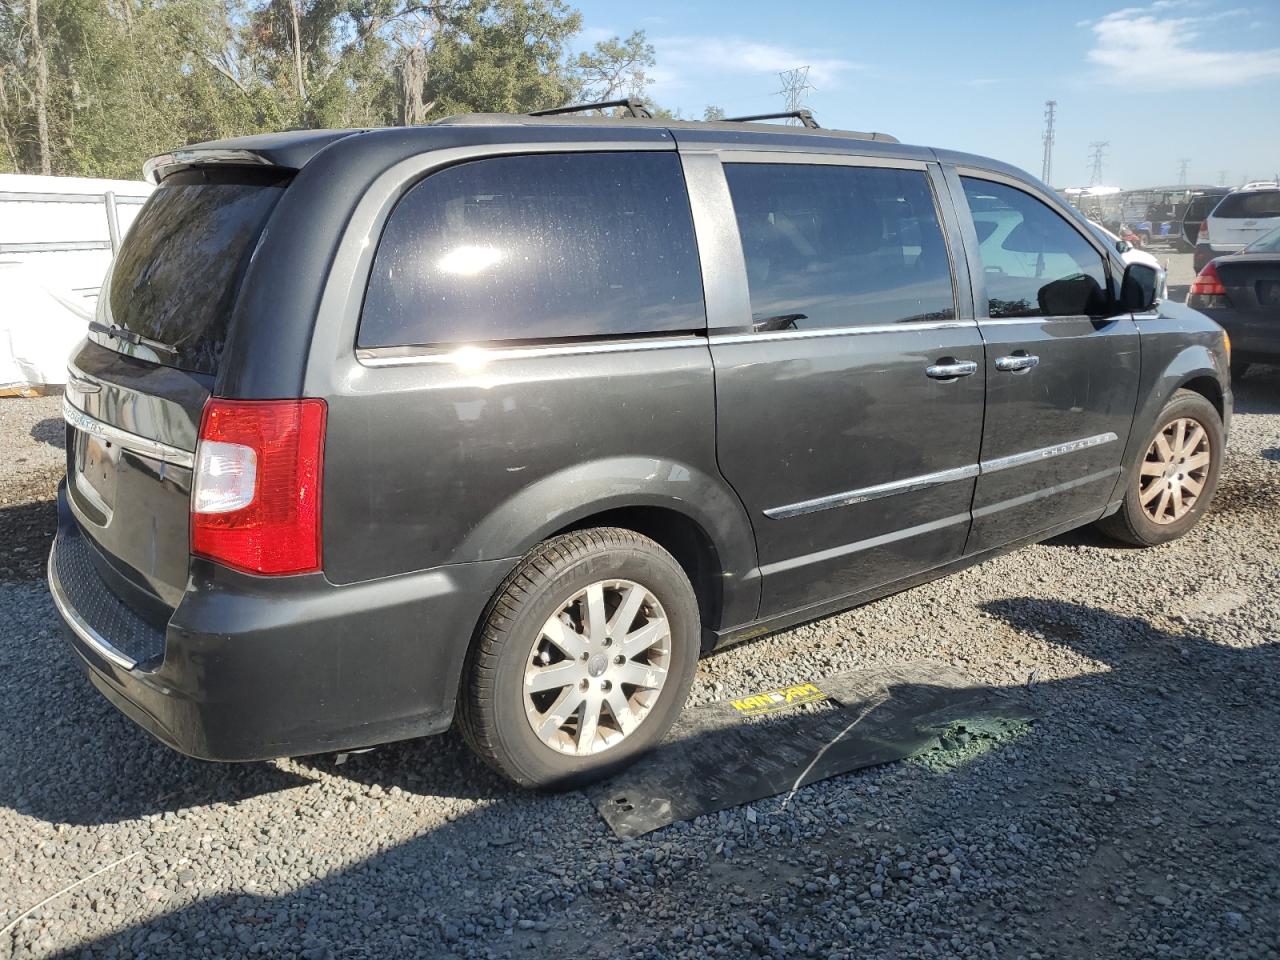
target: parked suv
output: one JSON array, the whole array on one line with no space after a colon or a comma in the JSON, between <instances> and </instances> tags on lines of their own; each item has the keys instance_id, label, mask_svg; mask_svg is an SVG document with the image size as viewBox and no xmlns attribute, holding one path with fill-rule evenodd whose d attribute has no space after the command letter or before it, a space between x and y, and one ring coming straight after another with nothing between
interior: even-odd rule
<instances>
[{"instance_id":1,"label":"parked suv","mask_svg":"<svg viewBox=\"0 0 1280 960\"><path fill-rule=\"evenodd\" d=\"M660 739L682 706L700 653L875 599L1005 551L1092 522L1129 544L1156 545L1185 534L1205 513L1217 483L1232 401L1223 331L1186 305L1154 301L1155 270L1129 265L1046 186L1005 163L871 135L753 123L484 115L401 129L295 132L191 146L147 164L157 188L131 228L100 297L98 318L72 359L66 398L68 469L48 574L52 594L92 682L119 708L164 742L197 758L244 760L351 748L441 732L455 722L482 758L522 785L564 786L609 773Z\"/></svg>"},{"instance_id":2,"label":"parked suv","mask_svg":"<svg viewBox=\"0 0 1280 960\"><path fill-rule=\"evenodd\" d=\"M1239 252L1280 224L1280 189L1273 184L1265 185L1251 184L1222 198L1205 220L1195 252L1194 266L1198 273L1214 257Z\"/></svg>"}]
</instances>

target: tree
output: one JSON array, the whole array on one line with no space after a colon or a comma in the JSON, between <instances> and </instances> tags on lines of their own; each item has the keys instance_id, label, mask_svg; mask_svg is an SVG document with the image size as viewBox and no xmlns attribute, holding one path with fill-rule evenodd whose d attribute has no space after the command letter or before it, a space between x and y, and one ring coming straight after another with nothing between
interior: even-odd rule
<instances>
[{"instance_id":1,"label":"tree","mask_svg":"<svg viewBox=\"0 0 1280 960\"><path fill-rule=\"evenodd\" d=\"M482 111L519 113L559 105L572 97L572 86L563 69L566 41L581 29L581 15L558 0L497 0L483 5L473 4L451 20L437 37L432 58L432 71L425 86L435 116Z\"/></svg>"},{"instance_id":2,"label":"tree","mask_svg":"<svg viewBox=\"0 0 1280 960\"><path fill-rule=\"evenodd\" d=\"M577 99L586 102L606 101L628 97L643 99L650 82L647 71L656 65L655 48L648 42L644 30L632 32L624 41L617 36L596 43L590 52L579 53L568 65L576 83L574 94Z\"/></svg>"},{"instance_id":3,"label":"tree","mask_svg":"<svg viewBox=\"0 0 1280 960\"><path fill-rule=\"evenodd\" d=\"M713 105L709 105L705 107L703 117L704 121L713 121L724 120L726 116L726 111L721 107Z\"/></svg>"}]
</instances>

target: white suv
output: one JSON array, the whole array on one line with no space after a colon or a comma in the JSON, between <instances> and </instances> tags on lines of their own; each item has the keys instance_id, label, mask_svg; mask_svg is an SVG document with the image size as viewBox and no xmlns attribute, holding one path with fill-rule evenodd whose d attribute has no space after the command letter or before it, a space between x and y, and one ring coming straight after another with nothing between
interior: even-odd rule
<instances>
[{"instance_id":1,"label":"white suv","mask_svg":"<svg viewBox=\"0 0 1280 960\"><path fill-rule=\"evenodd\" d=\"M1203 239L1207 240L1213 255L1237 252L1280 224L1280 188L1272 185L1252 189L1246 188L1229 194L1215 207L1206 220Z\"/></svg>"}]
</instances>

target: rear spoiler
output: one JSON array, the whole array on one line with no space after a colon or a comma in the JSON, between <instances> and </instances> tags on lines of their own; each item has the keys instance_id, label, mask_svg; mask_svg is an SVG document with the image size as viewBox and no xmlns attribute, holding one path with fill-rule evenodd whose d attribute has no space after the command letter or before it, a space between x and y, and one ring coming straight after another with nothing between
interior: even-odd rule
<instances>
[{"instance_id":1,"label":"rear spoiler","mask_svg":"<svg viewBox=\"0 0 1280 960\"><path fill-rule=\"evenodd\" d=\"M182 169L197 165L222 164L240 166L274 166L269 160L259 154L247 149L209 149L192 148L178 150L151 158L143 163L143 178L154 184L158 184L167 176Z\"/></svg>"}]
</instances>

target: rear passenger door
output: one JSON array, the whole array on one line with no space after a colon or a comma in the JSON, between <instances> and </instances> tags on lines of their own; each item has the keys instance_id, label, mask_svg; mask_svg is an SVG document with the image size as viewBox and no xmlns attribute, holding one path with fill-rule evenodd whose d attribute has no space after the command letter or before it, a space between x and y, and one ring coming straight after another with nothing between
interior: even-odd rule
<instances>
[{"instance_id":1,"label":"rear passenger door","mask_svg":"<svg viewBox=\"0 0 1280 960\"><path fill-rule=\"evenodd\" d=\"M958 312L949 248L959 244L954 222L936 199L940 181L923 161L725 151L718 157L686 156L713 328L710 339L716 378L717 448L720 469L743 499L756 532L763 581L761 617L806 607L869 590L959 557L967 536L981 430L985 371L981 340L973 319ZM700 207L723 194L735 213L733 225ZM732 230L731 242L718 244L716 230Z\"/></svg>"},{"instance_id":2,"label":"rear passenger door","mask_svg":"<svg viewBox=\"0 0 1280 960\"><path fill-rule=\"evenodd\" d=\"M1130 314L1108 317L1110 269L1099 247L1077 226L1026 187L993 175L963 171L951 182L973 218L965 227L979 323L987 348L987 399L979 478L973 506L973 529L966 552L972 553L1096 518L1105 508L1115 488L1137 397L1140 361L1137 329Z\"/></svg>"}]
</instances>

